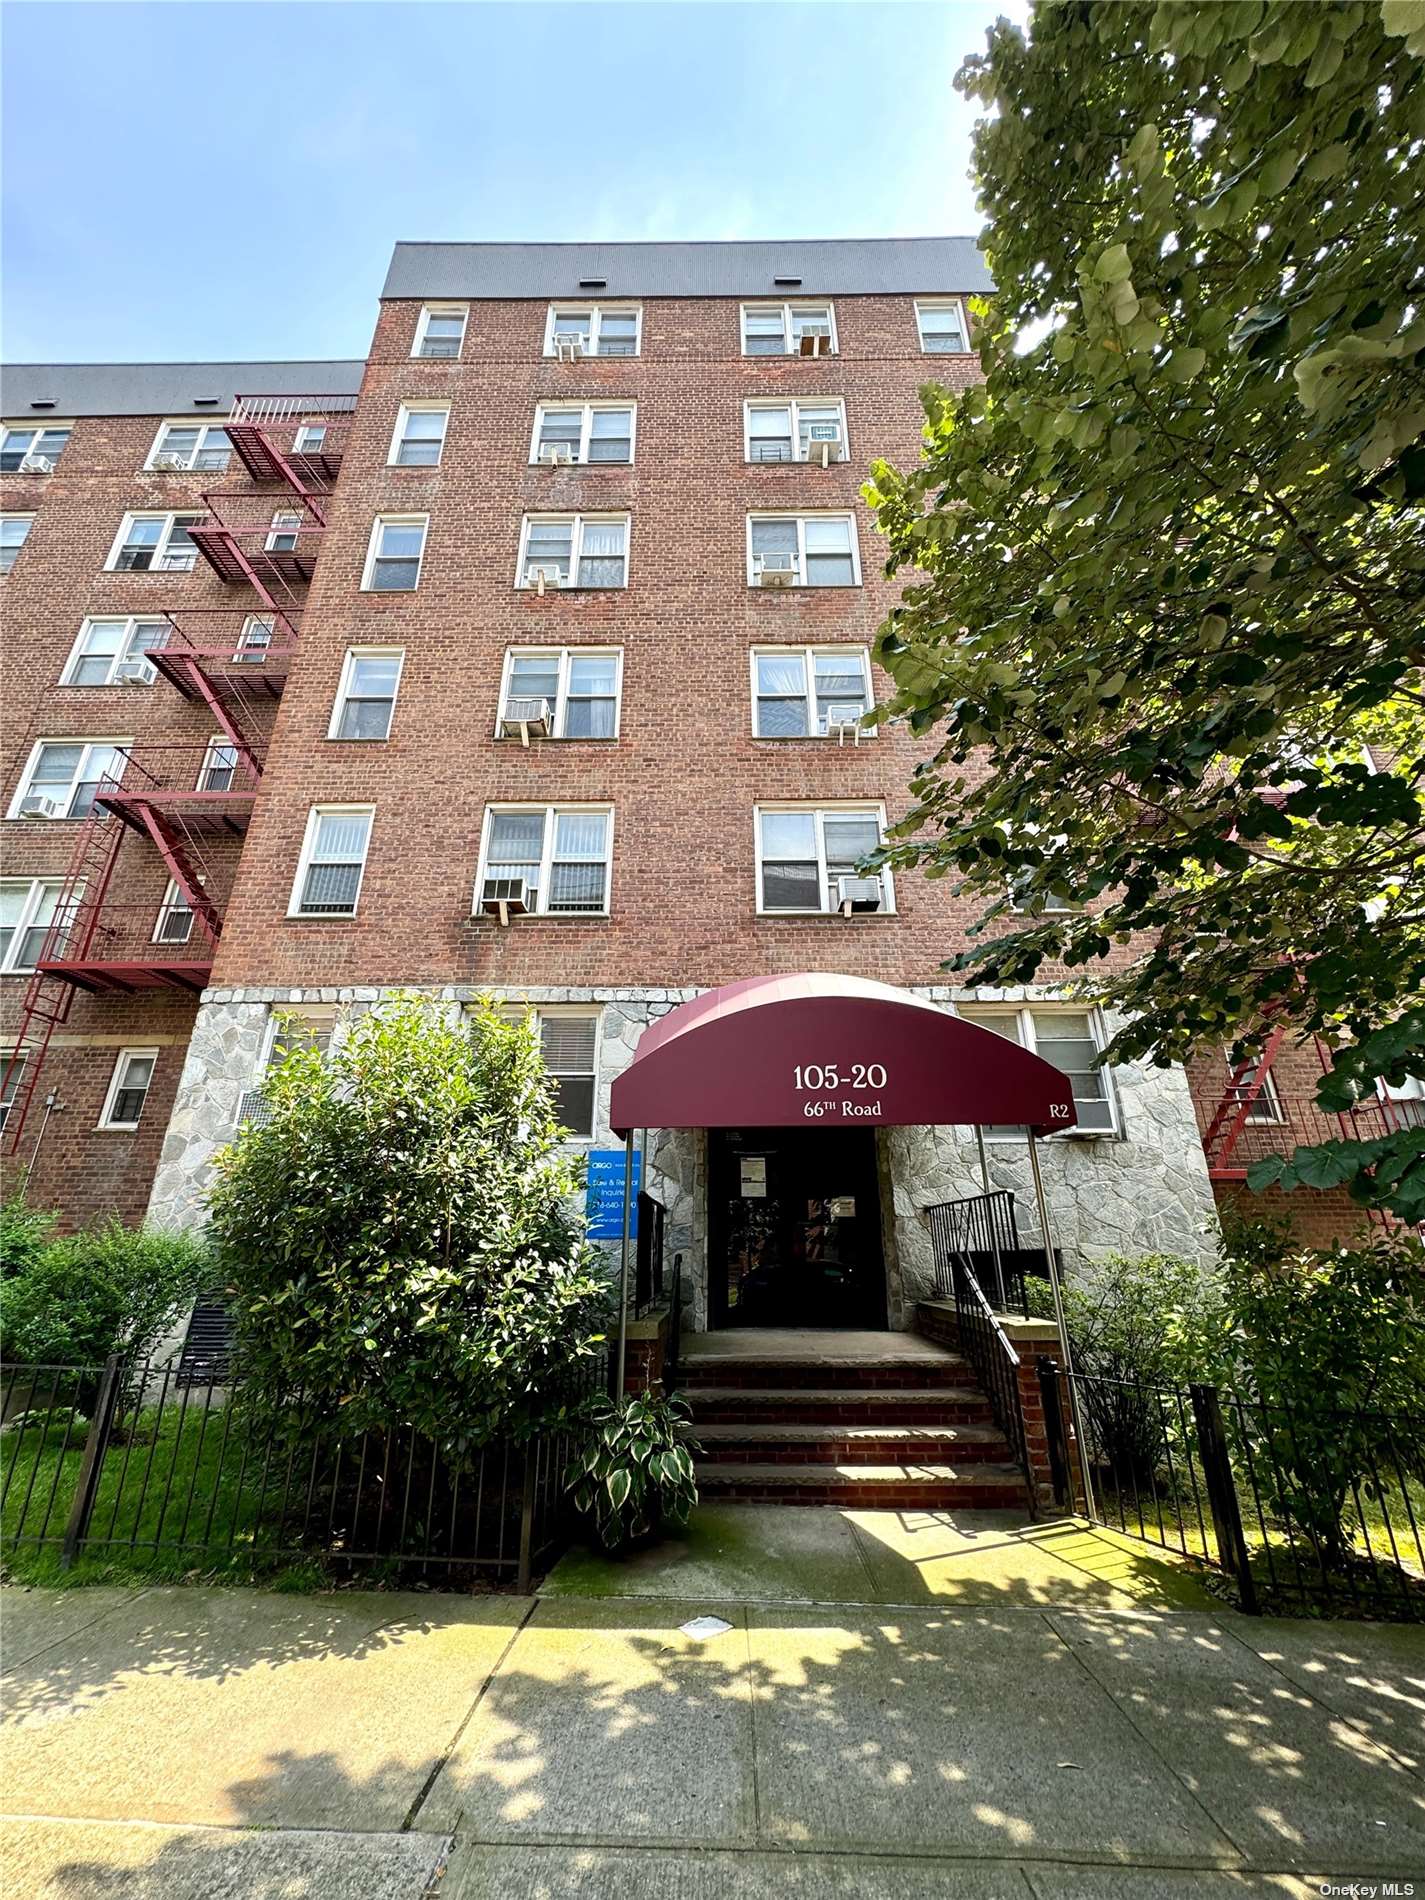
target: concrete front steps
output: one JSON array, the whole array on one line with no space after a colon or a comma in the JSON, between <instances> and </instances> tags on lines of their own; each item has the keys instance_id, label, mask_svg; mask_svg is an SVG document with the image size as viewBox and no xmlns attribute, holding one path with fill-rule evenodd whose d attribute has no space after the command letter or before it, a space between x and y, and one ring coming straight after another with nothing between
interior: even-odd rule
<instances>
[{"instance_id":1,"label":"concrete front steps","mask_svg":"<svg viewBox=\"0 0 1425 1900\"><path fill-rule=\"evenodd\" d=\"M863 1508L1023 1509L1028 1501L1024 1480L964 1359L913 1334L849 1335L791 1332L777 1335L707 1335L685 1342L679 1385L693 1412L699 1488L702 1496Z\"/></svg>"}]
</instances>

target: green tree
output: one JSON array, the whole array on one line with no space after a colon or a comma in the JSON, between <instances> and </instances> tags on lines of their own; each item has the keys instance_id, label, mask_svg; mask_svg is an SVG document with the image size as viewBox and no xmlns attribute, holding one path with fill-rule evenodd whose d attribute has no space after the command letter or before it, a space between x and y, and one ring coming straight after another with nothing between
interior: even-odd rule
<instances>
[{"instance_id":1,"label":"green tree","mask_svg":"<svg viewBox=\"0 0 1425 1900\"><path fill-rule=\"evenodd\" d=\"M460 1021L412 994L394 998L357 1019L327 1058L299 1041L264 1083L271 1120L246 1127L218 1159L210 1230L225 1272L246 1390L293 1396L358 1431L410 1426L457 1458L495 1435L532 1430L564 1405L570 1374L602 1337L606 1292L593 1274L577 1207L578 1167L558 1146L562 1135L532 1024L508 1021L488 1001Z\"/></svg>"},{"instance_id":2,"label":"green tree","mask_svg":"<svg viewBox=\"0 0 1425 1900\"><path fill-rule=\"evenodd\" d=\"M897 691L880 716L903 716L935 745L912 783L914 805L887 848L890 862L953 877L983 904L972 947L950 964L989 984L1026 982L1059 963L1128 1017L1109 1054L1168 1063L1220 1042L1245 1059L1280 1025L1294 1041L1320 1037L1331 1057L1317 1099L1331 1110L1425 1072L1425 919L1418 879L1425 848L1425 71L1425 9L1419 0L1136 4L1134 0L1038 0L1028 38L1002 21L956 83L992 113L976 131L975 159L996 293L978 312L983 385L958 394L927 387L924 462L907 473L877 463L867 492L892 549L887 572L918 570L877 641ZM1425 1217L1425 1128L1302 1151L1253 1177L1333 1185L1413 1219ZM1125 944L1131 956L1109 973L1099 960Z\"/></svg>"},{"instance_id":3,"label":"green tree","mask_svg":"<svg viewBox=\"0 0 1425 1900\"><path fill-rule=\"evenodd\" d=\"M20 1202L9 1203L0 1224L5 1274L0 1281L0 1359L26 1365L98 1366L112 1352L143 1361L184 1314L213 1273L212 1259L204 1240L188 1234L125 1226L116 1219L69 1235L52 1237L57 1215L27 1211Z\"/></svg>"}]
</instances>

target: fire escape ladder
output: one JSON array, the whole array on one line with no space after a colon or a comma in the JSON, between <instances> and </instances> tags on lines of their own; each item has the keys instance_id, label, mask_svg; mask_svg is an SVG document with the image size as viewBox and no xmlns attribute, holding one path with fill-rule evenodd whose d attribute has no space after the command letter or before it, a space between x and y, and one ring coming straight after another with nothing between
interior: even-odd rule
<instances>
[{"instance_id":1,"label":"fire escape ladder","mask_svg":"<svg viewBox=\"0 0 1425 1900\"><path fill-rule=\"evenodd\" d=\"M50 962L62 955L84 954L92 942L123 838L124 825L96 805L83 825L36 963ZM24 1072L5 1124L9 1153L16 1153L55 1028L68 1020L75 988L56 973L37 968L27 986L15 1043L10 1051L11 1061L25 1060Z\"/></svg>"},{"instance_id":2,"label":"fire escape ladder","mask_svg":"<svg viewBox=\"0 0 1425 1900\"><path fill-rule=\"evenodd\" d=\"M1203 1145L1211 1165L1218 1168L1226 1167L1240 1135L1262 1090L1285 1032L1285 1025L1278 1025L1270 1034L1253 1070L1253 1058L1247 1058L1233 1071L1222 1099L1203 1138ZM1228 1124L1225 1138L1218 1146L1217 1137L1224 1123ZM1242 1087L1250 1071L1252 1079Z\"/></svg>"},{"instance_id":3,"label":"fire escape ladder","mask_svg":"<svg viewBox=\"0 0 1425 1900\"><path fill-rule=\"evenodd\" d=\"M129 808L141 823L162 857L165 865L193 912L215 940L221 930L221 916L207 891L203 880L180 838L163 814L147 798L137 797L128 801Z\"/></svg>"},{"instance_id":4,"label":"fire escape ladder","mask_svg":"<svg viewBox=\"0 0 1425 1900\"><path fill-rule=\"evenodd\" d=\"M230 706L217 694L198 660L184 657L179 663L192 684L195 693L212 714L214 721L235 750L242 765L256 777L261 775L261 760L254 748L251 738L241 730Z\"/></svg>"}]
</instances>

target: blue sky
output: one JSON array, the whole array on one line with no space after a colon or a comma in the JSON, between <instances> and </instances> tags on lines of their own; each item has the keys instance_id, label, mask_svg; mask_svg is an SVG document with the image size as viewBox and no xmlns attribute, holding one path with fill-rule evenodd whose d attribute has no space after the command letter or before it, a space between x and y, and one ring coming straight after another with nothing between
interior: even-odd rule
<instances>
[{"instance_id":1,"label":"blue sky","mask_svg":"<svg viewBox=\"0 0 1425 1900\"><path fill-rule=\"evenodd\" d=\"M1021 0L944 4L580 4L348 3L77 4L16 0L4 6L3 355L7 360L164 360L365 355L390 248L396 239L541 240L901 235L975 231L979 223L966 175L972 114L950 83L997 13L1023 16Z\"/></svg>"}]
</instances>

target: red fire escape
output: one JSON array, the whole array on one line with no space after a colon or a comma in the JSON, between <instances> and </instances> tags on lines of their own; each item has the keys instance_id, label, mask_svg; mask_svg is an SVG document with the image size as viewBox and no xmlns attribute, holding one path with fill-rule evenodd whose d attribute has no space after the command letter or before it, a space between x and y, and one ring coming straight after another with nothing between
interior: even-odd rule
<instances>
[{"instance_id":1,"label":"red fire escape","mask_svg":"<svg viewBox=\"0 0 1425 1900\"><path fill-rule=\"evenodd\" d=\"M208 513L190 532L201 553L225 583L253 588L258 604L250 609L172 609L165 640L145 656L178 693L209 712L216 735L210 745L140 744L131 747L113 775L101 782L84 819L27 992L11 1062L24 1064L5 1127L10 1153L18 1147L52 1036L68 1018L76 992L122 994L161 989L201 993L210 973L236 854L222 847L245 833L253 810L272 718L295 650L305 589L311 577L356 397L238 397L226 429L236 455L265 491L205 494ZM130 902L117 875L130 838L156 852L170 879L162 904Z\"/></svg>"}]
</instances>

